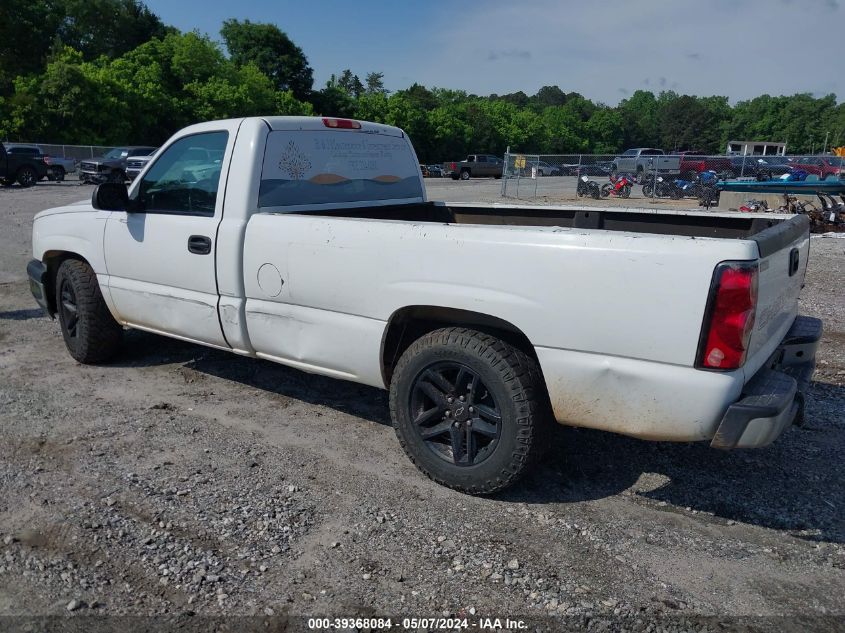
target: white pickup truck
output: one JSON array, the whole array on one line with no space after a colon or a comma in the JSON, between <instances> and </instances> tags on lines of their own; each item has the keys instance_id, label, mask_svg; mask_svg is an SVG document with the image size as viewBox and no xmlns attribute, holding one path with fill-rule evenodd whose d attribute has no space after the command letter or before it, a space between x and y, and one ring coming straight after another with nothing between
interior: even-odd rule
<instances>
[{"instance_id":1,"label":"white pickup truck","mask_svg":"<svg viewBox=\"0 0 845 633\"><path fill-rule=\"evenodd\" d=\"M123 328L136 328L288 365L302 370L389 389L391 415L401 445L421 470L438 482L468 493L492 493L514 482L541 453L550 420L661 441L706 441L722 449L765 446L802 415L802 395L812 375L822 322L796 314L809 251L807 217L567 206L537 207L429 203L410 139L398 128L346 119L271 117L209 122L189 127L172 137L128 189L121 183L101 184L88 202L43 211L33 220L33 259L27 267L34 297L59 322L69 353L81 363L104 363L117 352Z\"/></svg>"}]
</instances>

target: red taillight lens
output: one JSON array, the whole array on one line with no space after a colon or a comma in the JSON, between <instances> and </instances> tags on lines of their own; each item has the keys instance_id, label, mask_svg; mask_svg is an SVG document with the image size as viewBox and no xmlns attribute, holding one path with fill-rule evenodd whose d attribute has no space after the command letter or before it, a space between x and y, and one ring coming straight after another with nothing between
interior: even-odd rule
<instances>
[{"instance_id":1,"label":"red taillight lens","mask_svg":"<svg viewBox=\"0 0 845 633\"><path fill-rule=\"evenodd\" d=\"M451 170L456 170L457 166L455 162L452 162L451 165Z\"/></svg>"},{"instance_id":2,"label":"red taillight lens","mask_svg":"<svg viewBox=\"0 0 845 633\"><path fill-rule=\"evenodd\" d=\"M47 155L45 155L43 156L43 160L47 165L51 165L51 157Z\"/></svg>"},{"instance_id":3,"label":"red taillight lens","mask_svg":"<svg viewBox=\"0 0 845 633\"><path fill-rule=\"evenodd\" d=\"M361 124L357 121L348 119L328 118L321 119L326 127L340 129L361 129Z\"/></svg>"},{"instance_id":4,"label":"red taillight lens","mask_svg":"<svg viewBox=\"0 0 845 633\"><path fill-rule=\"evenodd\" d=\"M713 287L707 309L702 337L703 345L699 347L698 366L703 368L727 370L739 368L744 364L749 341L755 320L757 295L758 271L756 263L736 262L727 262L719 265L714 275Z\"/></svg>"}]
</instances>

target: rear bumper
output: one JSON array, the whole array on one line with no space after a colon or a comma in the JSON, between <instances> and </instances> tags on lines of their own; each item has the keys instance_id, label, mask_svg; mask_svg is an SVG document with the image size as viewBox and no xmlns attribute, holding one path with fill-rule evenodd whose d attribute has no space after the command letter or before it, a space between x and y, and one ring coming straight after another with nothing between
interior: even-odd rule
<instances>
[{"instance_id":1,"label":"rear bumper","mask_svg":"<svg viewBox=\"0 0 845 633\"><path fill-rule=\"evenodd\" d=\"M46 291L46 283L47 267L41 261L32 259L27 266L27 272L31 293L38 304L48 316L52 316L50 310L49 303Z\"/></svg>"},{"instance_id":2,"label":"rear bumper","mask_svg":"<svg viewBox=\"0 0 845 633\"><path fill-rule=\"evenodd\" d=\"M762 447L771 443L792 423L800 424L803 420L804 393L808 387L815 368L815 355L822 332L822 323L820 319L798 316L771 359L744 386L740 399L729 407L721 420L711 444L715 448L725 449Z\"/></svg>"}]
</instances>

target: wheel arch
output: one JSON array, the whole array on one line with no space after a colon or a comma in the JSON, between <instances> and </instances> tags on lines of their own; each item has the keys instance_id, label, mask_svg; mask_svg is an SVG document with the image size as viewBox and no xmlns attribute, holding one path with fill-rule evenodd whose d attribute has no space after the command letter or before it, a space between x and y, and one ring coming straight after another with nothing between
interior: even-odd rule
<instances>
[{"instance_id":1,"label":"wheel arch","mask_svg":"<svg viewBox=\"0 0 845 633\"><path fill-rule=\"evenodd\" d=\"M523 352L534 359L538 360L535 348L523 331L513 324L503 319L487 314L449 307L430 305L414 305L397 309L389 319L382 338L380 361L381 371L385 386L389 387L396 364L403 353L413 342L431 331L445 327L467 327L494 335Z\"/></svg>"},{"instance_id":2,"label":"wheel arch","mask_svg":"<svg viewBox=\"0 0 845 633\"><path fill-rule=\"evenodd\" d=\"M56 300L56 289L55 284L58 270L62 263L67 260L77 260L85 263L91 265L89 261L79 254L75 252L62 250L48 250L42 255L41 260L43 264L47 267L47 273L44 281L46 298L48 306L48 310L51 317L55 315L57 311Z\"/></svg>"}]
</instances>

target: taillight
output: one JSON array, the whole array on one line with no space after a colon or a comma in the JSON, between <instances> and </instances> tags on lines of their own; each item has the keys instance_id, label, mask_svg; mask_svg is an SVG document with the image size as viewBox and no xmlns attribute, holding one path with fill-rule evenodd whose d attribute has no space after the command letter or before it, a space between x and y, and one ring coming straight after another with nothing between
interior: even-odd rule
<instances>
[{"instance_id":1,"label":"taillight","mask_svg":"<svg viewBox=\"0 0 845 633\"><path fill-rule=\"evenodd\" d=\"M44 163L48 164L46 165L52 165L50 156L44 155L43 158Z\"/></svg>"},{"instance_id":2,"label":"taillight","mask_svg":"<svg viewBox=\"0 0 845 633\"><path fill-rule=\"evenodd\" d=\"M722 262L715 270L704 321L697 362L699 368L724 370L737 369L744 364L751 334L754 325L757 298L758 268L756 263L742 262Z\"/></svg>"},{"instance_id":3,"label":"taillight","mask_svg":"<svg viewBox=\"0 0 845 633\"><path fill-rule=\"evenodd\" d=\"M452 162L451 165L451 170L453 170L453 171L457 169L457 166L455 162Z\"/></svg>"},{"instance_id":4,"label":"taillight","mask_svg":"<svg viewBox=\"0 0 845 633\"><path fill-rule=\"evenodd\" d=\"M348 119L330 118L325 117L321 119L326 127L338 129L361 129L361 124L357 121Z\"/></svg>"}]
</instances>

